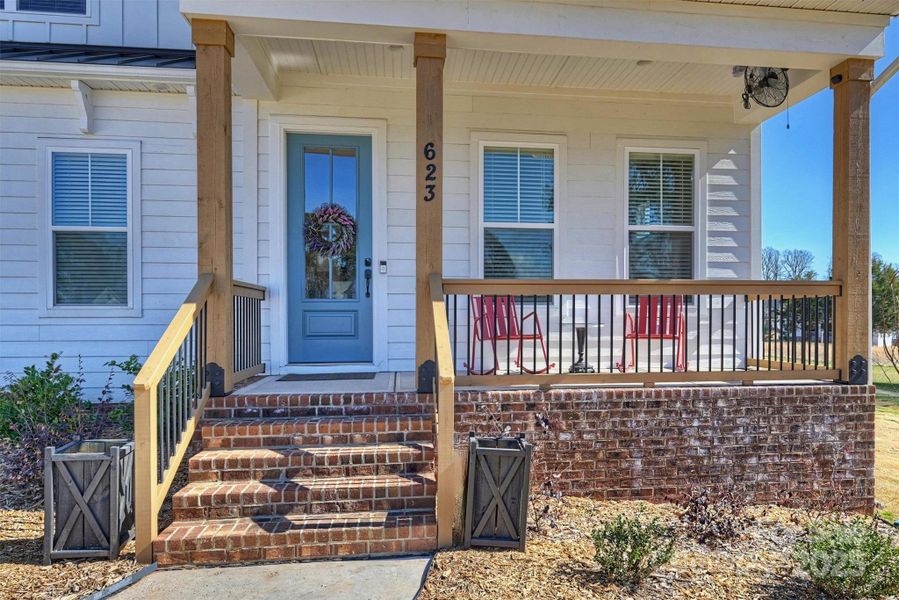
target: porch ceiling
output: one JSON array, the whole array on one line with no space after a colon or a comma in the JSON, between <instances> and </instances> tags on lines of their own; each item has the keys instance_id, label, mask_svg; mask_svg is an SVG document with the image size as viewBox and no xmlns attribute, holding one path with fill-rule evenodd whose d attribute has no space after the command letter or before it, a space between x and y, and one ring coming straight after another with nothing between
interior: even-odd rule
<instances>
[{"instance_id":1,"label":"porch ceiling","mask_svg":"<svg viewBox=\"0 0 899 600\"><path fill-rule=\"evenodd\" d=\"M519 86L533 86L543 88L622 91L710 96L721 101L733 100L742 93L742 77L734 76L732 66L726 65L627 59L602 57L553 55L460 48L448 48L445 75L448 82ZM258 38L270 64L280 73L293 72L332 76L380 77L401 80L414 80L412 46L339 41L280 38ZM813 71L794 69L791 75L797 81L807 78Z\"/></svg>"},{"instance_id":2,"label":"porch ceiling","mask_svg":"<svg viewBox=\"0 0 899 600\"><path fill-rule=\"evenodd\" d=\"M839 12L844 12L899 16L899 0L687 0L693 2L761 6Z\"/></svg>"}]
</instances>

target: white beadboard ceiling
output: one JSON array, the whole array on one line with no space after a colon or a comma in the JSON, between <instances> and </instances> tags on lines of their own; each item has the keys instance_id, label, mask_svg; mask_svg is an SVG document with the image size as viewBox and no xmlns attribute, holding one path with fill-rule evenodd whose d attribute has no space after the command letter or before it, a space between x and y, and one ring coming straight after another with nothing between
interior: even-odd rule
<instances>
[{"instance_id":1,"label":"white beadboard ceiling","mask_svg":"<svg viewBox=\"0 0 899 600\"><path fill-rule=\"evenodd\" d=\"M482 50L449 48L445 72L447 81L559 88L698 94L725 96L739 95L742 91L742 78L732 76L732 66L655 61L640 65L637 60L502 52ZM366 43L279 38L259 38L277 70L327 75L381 77L400 79L414 79L411 46L394 46Z\"/></svg>"},{"instance_id":2,"label":"white beadboard ceiling","mask_svg":"<svg viewBox=\"0 0 899 600\"><path fill-rule=\"evenodd\" d=\"M899 0L688 0L695 2L742 5L748 5L787 8L841 12L873 14L899 16Z\"/></svg>"}]
</instances>

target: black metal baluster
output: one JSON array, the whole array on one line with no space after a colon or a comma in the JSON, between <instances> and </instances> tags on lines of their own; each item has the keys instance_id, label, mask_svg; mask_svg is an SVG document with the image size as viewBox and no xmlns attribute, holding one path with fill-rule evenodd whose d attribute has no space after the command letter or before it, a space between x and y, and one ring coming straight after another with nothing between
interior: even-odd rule
<instances>
[{"instance_id":1,"label":"black metal baluster","mask_svg":"<svg viewBox=\"0 0 899 600\"><path fill-rule=\"evenodd\" d=\"M537 368L536 366L537 362L537 296L533 294L532 303L533 308L532 313L534 315L532 325L533 332L532 339L533 353L532 362L533 372L536 372Z\"/></svg>"},{"instance_id":2,"label":"black metal baluster","mask_svg":"<svg viewBox=\"0 0 899 600\"><path fill-rule=\"evenodd\" d=\"M790 351L790 356L791 370L795 370L796 360L796 342L797 312L796 295L791 295L791 328Z\"/></svg>"},{"instance_id":3,"label":"black metal baluster","mask_svg":"<svg viewBox=\"0 0 899 600\"><path fill-rule=\"evenodd\" d=\"M614 326L615 318L614 310L615 312L614 303L614 294L609 294L609 323L610 327L609 336L609 373L613 373L614 369Z\"/></svg>"},{"instance_id":4,"label":"black metal baluster","mask_svg":"<svg viewBox=\"0 0 899 600\"><path fill-rule=\"evenodd\" d=\"M575 341L576 335L577 314L576 309L576 295L571 293L572 309L572 314L571 337L570 345L571 355L571 365L575 365L576 359Z\"/></svg>"},{"instance_id":5,"label":"black metal baluster","mask_svg":"<svg viewBox=\"0 0 899 600\"><path fill-rule=\"evenodd\" d=\"M731 342L732 350L732 359L731 370L736 372L736 347L737 341L736 337L737 333L737 311L736 302L737 298L736 294L732 294L732 338Z\"/></svg>"},{"instance_id":6,"label":"black metal baluster","mask_svg":"<svg viewBox=\"0 0 899 600\"><path fill-rule=\"evenodd\" d=\"M546 375L550 374L550 368L549 366L550 360L551 338L552 340L551 330L550 309L551 299L551 295L546 295L545 298L546 330L544 333L544 340L543 340L546 350Z\"/></svg>"},{"instance_id":7,"label":"black metal baluster","mask_svg":"<svg viewBox=\"0 0 899 600\"><path fill-rule=\"evenodd\" d=\"M500 375L499 368L499 359L497 346L499 342L498 330L497 326L498 322L497 311L497 297L494 293L492 296L493 309L492 313L493 317L492 332L492 349L494 364L494 370L496 375Z\"/></svg>"},{"instance_id":8,"label":"black metal baluster","mask_svg":"<svg viewBox=\"0 0 899 600\"><path fill-rule=\"evenodd\" d=\"M824 369L830 369L830 353L828 352L830 349L830 296L824 296Z\"/></svg>"},{"instance_id":9,"label":"black metal baluster","mask_svg":"<svg viewBox=\"0 0 899 600\"><path fill-rule=\"evenodd\" d=\"M558 335L559 339L558 350L558 373L562 374L563 350L563 312L564 296L560 292L559 296L558 311Z\"/></svg>"},{"instance_id":10,"label":"black metal baluster","mask_svg":"<svg viewBox=\"0 0 899 600\"><path fill-rule=\"evenodd\" d=\"M683 352L684 352L685 361L684 365L685 371L689 370L687 366L689 363L688 359L689 355L689 343L690 331L689 318L690 310L687 300L693 296L684 295L683 298L684 320L685 320L684 325L685 335ZM698 341L698 334L697 339ZM697 369L698 371L698 364Z\"/></svg>"},{"instance_id":11,"label":"black metal baluster","mask_svg":"<svg viewBox=\"0 0 899 600\"><path fill-rule=\"evenodd\" d=\"M743 295L744 305L744 371L748 371L748 366L750 350L752 346L752 340L750 337L750 317L751 313L750 308L749 296L745 294Z\"/></svg>"},{"instance_id":12,"label":"black metal baluster","mask_svg":"<svg viewBox=\"0 0 899 600\"><path fill-rule=\"evenodd\" d=\"M635 317L634 321L635 325L634 330L635 334L640 330L640 306L641 294L636 294ZM635 373L639 373L640 366L639 363L639 355L640 343L639 336L635 336L634 343L634 357Z\"/></svg>"},{"instance_id":13,"label":"black metal baluster","mask_svg":"<svg viewBox=\"0 0 899 600\"><path fill-rule=\"evenodd\" d=\"M466 364L467 374L471 375L473 367L472 344L472 331L475 325L475 321L471 313L472 305L472 297L469 293L465 295L467 300L466 311Z\"/></svg>"},{"instance_id":14,"label":"black metal baluster","mask_svg":"<svg viewBox=\"0 0 899 600\"><path fill-rule=\"evenodd\" d=\"M708 297L708 315L709 319L708 342L708 370L709 372L713 371L712 363L713 345L713 295L709 294Z\"/></svg>"},{"instance_id":15,"label":"black metal baluster","mask_svg":"<svg viewBox=\"0 0 899 600\"><path fill-rule=\"evenodd\" d=\"M720 348L719 352L720 356L720 371L724 371L725 364L724 354L725 356L725 298L724 294L720 294L720 326L721 330L720 341Z\"/></svg>"},{"instance_id":16,"label":"black metal baluster","mask_svg":"<svg viewBox=\"0 0 899 600\"><path fill-rule=\"evenodd\" d=\"M589 297L586 293L584 296L585 308L585 321L584 325L585 329L585 339L584 362L585 366L589 364L589 358L588 360L589 352Z\"/></svg>"}]
</instances>

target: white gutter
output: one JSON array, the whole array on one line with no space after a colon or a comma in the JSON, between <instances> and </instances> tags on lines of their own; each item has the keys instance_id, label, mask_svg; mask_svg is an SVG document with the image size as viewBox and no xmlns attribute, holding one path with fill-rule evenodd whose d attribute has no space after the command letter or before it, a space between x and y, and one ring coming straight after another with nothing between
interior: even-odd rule
<instances>
[{"instance_id":1,"label":"white gutter","mask_svg":"<svg viewBox=\"0 0 899 600\"><path fill-rule=\"evenodd\" d=\"M883 72L872 81L871 88L871 93L872 95L878 91L883 85L889 81L892 76L899 72L899 56L897 56Z\"/></svg>"},{"instance_id":2,"label":"white gutter","mask_svg":"<svg viewBox=\"0 0 899 600\"><path fill-rule=\"evenodd\" d=\"M110 81L133 81L145 83L164 83L189 85L195 82L195 69L143 67L120 65L94 65L88 64L28 61L0 60L0 79L4 76L35 76L52 78L56 77L71 80L98 79Z\"/></svg>"}]
</instances>

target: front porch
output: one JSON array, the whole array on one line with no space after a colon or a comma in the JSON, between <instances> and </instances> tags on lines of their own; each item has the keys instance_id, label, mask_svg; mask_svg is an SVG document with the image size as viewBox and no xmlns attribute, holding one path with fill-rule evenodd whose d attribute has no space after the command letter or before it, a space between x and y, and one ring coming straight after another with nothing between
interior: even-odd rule
<instances>
[{"instance_id":1,"label":"front porch","mask_svg":"<svg viewBox=\"0 0 899 600\"><path fill-rule=\"evenodd\" d=\"M568 421L571 446L595 452L573 480L571 491L651 498L698 480L690 475L727 455L756 460L765 442L746 428L760 426L766 440L786 435L790 445L816 443L814 424L840 413L840 443L855 444L836 475L842 485L857 485L865 503L870 496L871 462L869 373L868 106L872 60L832 48L816 53L730 49L726 65L704 63L704 48L680 49L678 71L719 87L702 98L666 86L664 59L672 44L646 45L646 58L623 58L623 49L598 40L580 42L580 72L541 41L544 54L523 52L519 37L498 36L486 50L487 33L447 34L386 26L365 30L331 23L331 41L287 35L289 20L266 16L220 17L203 13L200 2L191 17L197 53L198 282L136 380L138 551L142 560L152 559L157 512L196 430L202 430L207 451L253 446L274 452L250 457L238 480L255 487L250 501L233 488L222 505L212 489L183 497L183 520L282 515L308 505L303 517L265 520L287 541L270 554L215 552L215 561L305 557L300 548L325 547L325 555L417 551L451 545L459 514L465 433L478 428L477 405L487 404L525 430L535 409L591 415ZM371 359L337 366L291 360L291 289L290 170L288 134L362 135L371 138L371 256L355 251L352 274L336 288L333 256L327 262L328 300L371 298ZM744 115L727 85L733 65L773 62L794 68L796 101L830 81L834 94L833 280L824 282L758 281L759 215L750 162L757 160L752 129L767 114L756 109ZM257 122L268 118L267 270L250 284L234 281L232 90L255 91ZM533 222L497 223L483 216L485 149L515 148L520 172L522 147L552 155L552 206ZM691 158L689 222L670 226L630 222L628 204L629 153L662 157L675 151ZM254 470L254 459L283 461L296 447L325 447L345 482L355 464L390 465L391 482L379 481L360 495L344 484L326 512L327 492L317 491L325 464L313 463L301 483L278 461L276 485ZM368 511L416 511L413 533L403 537L395 513L376 517L396 535L375 546L309 538L307 532L361 507ZM503 247L513 276L500 279L491 268L486 230L537 231L544 224L553 252L537 267L528 267L514 241L491 245ZM639 242L630 233L690 234L685 258L662 277L637 279ZM236 383L265 369L276 374L360 370L378 372L370 388L357 381L338 391L322 383L263 381L233 393ZM489 73L518 73L500 84L474 80L448 94L444 82L448 53L456 55L455 69L477 71L471 61L493 62ZM669 436L686 452L697 444L710 452L690 458L681 473L667 463L638 465ZM361 78L308 73L310 55L322 63L356 55ZM597 69L617 69L628 88L585 92ZM766 466L740 472L768 498L782 490ZM812 476L785 445L762 462L792 465L800 487ZM351 97L368 89L401 104L371 108ZM576 119L567 108L598 109L603 101L619 116ZM803 415L772 425L769 410ZM665 409L683 421L669 430L661 426ZM214 535L189 551L218 550ZM570 77L563 92L549 92L562 73ZM661 249L650 247L643 253L653 269ZM415 488L407 493L378 495L393 485ZM384 378L383 374L412 367L415 374ZM391 64L399 75L384 78L378 68ZM541 98L536 117L529 108L532 94ZM493 108L501 101L510 104L512 117ZM170 531L156 549L169 554ZM724 472L716 471L703 482L721 483ZM639 82L644 66L658 79ZM589 437L608 423L608 437ZM402 81L413 63L414 84Z\"/></svg>"}]
</instances>

